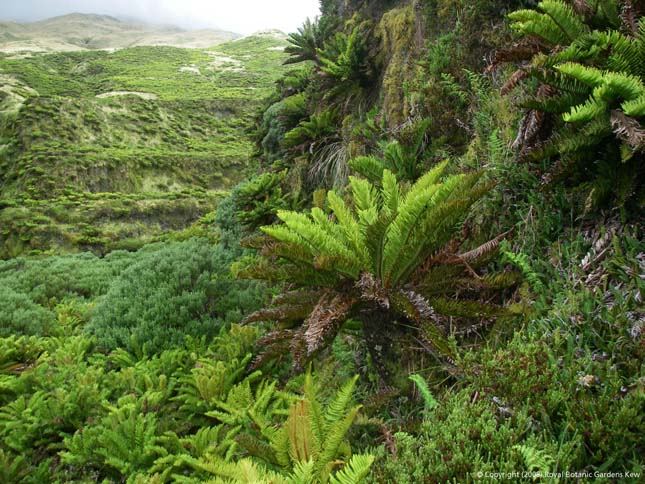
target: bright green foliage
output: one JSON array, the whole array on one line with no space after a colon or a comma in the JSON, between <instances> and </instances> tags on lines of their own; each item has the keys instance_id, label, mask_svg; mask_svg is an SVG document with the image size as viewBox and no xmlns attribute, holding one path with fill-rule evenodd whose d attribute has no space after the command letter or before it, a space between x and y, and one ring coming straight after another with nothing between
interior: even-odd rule
<instances>
[{"instance_id":1,"label":"bright green foliage","mask_svg":"<svg viewBox=\"0 0 645 484\"><path fill-rule=\"evenodd\" d=\"M234 464L228 463L220 457L206 455L199 459L187 458L186 462L191 466L212 475L226 478L235 483L250 482L281 482L297 484L357 484L363 481L373 461L373 455L351 455L351 450L345 438L361 406L349 407L357 377L344 384L325 410L319 401L317 386L309 372L305 379L305 396L292 404L286 413L288 418L279 429L270 427L270 422L257 420L258 413L265 413L267 409L259 410L257 406L247 412L260 428L264 442L257 438L250 440L248 435L240 435L237 441L253 455L280 468L280 473L274 473L248 459L241 460ZM231 420L233 413L225 415L220 412L209 412L210 416L218 418L223 415L224 421L232 425L236 420ZM268 395L273 392L273 388L264 388L261 394ZM256 402L268 401L267 397L259 396Z\"/></svg>"},{"instance_id":2,"label":"bright green foliage","mask_svg":"<svg viewBox=\"0 0 645 484\"><path fill-rule=\"evenodd\" d=\"M545 475L551 471L554 459L543 451L523 445L517 445L512 448L516 450L522 455L526 468L530 471Z\"/></svg>"},{"instance_id":3,"label":"bright green foliage","mask_svg":"<svg viewBox=\"0 0 645 484\"><path fill-rule=\"evenodd\" d=\"M110 414L103 423L105 429L98 439L99 444L101 445L99 453L104 458L107 465L116 469L122 475L133 474L136 470L148 468L158 455L165 453L165 449L158 445L159 439L156 435L156 416L151 413L141 415L136 407L127 405L119 408L116 412Z\"/></svg>"},{"instance_id":4,"label":"bright green foliage","mask_svg":"<svg viewBox=\"0 0 645 484\"><path fill-rule=\"evenodd\" d=\"M298 365L312 357L334 337L345 320L352 317L362 320L367 339L373 330L378 341L388 341L388 333L397 332L395 321L400 320L413 327L443 355L452 355L441 313L467 318L491 317L500 311L475 300L461 302L457 299L447 299L461 287L469 287L470 263L475 263L496 248L499 238L468 253L458 254L459 243L451 243L461 222L470 208L490 187L478 183L479 173L456 175L439 180L448 162L444 162L423 176L409 188L402 187L390 170L385 170L379 188L364 179L350 178L353 205L349 206L335 191L329 191L327 201L333 217L315 206L310 214L282 211L277 214L284 224L261 228L272 240L263 245L264 255L279 257L276 265L262 258L244 274L271 280L287 281L302 289L277 297L274 308L258 311L247 318L246 322L279 320L285 329L304 322L298 329L272 333L263 342L277 344L276 348L292 339L291 347ZM380 323L375 323L365 308L379 313ZM477 287L487 288L486 280L478 277ZM269 349L265 355L280 354L278 349ZM372 341L376 347L382 344Z\"/></svg>"},{"instance_id":5,"label":"bright green foliage","mask_svg":"<svg viewBox=\"0 0 645 484\"><path fill-rule=\"evenodd\" d=\"M72 334L62 338L2 338L0 344L4 356L0 378L0 471L5 476L34 476L32 482L103 479L124 480L138 474L153 474L159 469L167 480L173 472L185 472L186 466L180 463L183 455L198 457L216 450L214 445L219 446L219 455L234 454L237 447L233 438L241 429L220 425L210 428L205 405L197 410L182 403L192 398L186 383L190 378L197 386L205 364L216 366L219 362L226 368L227 386L219 388L218 397L232 403L239 384L244 386L253 381L242 376L246 352L251 348L258 334L254 328L233 327L230 332L223 332L209 345L204 339L187 341L186 348L166 351L150 358L134 356L120 349L109 355L98 352L96 342L82 335ZM236 363L238 372L230 371ZM8 478L4 482L18 482ZM273 415L273 421L282 417Z\"/></svg>"},{"instance_id":6,"label":"bright green foliage","mask_svg":"<svg viewBox=\"0 0 645 484\"><path fill-rule=\"evenodd\" d=\"M431 410L438 405L438 403L432 394L426 382L421 375L413 374L408 378L415 383L423 399L426 410Z\"/></svg>"},{"instance_id":7,"label":"bright green foliage","mask_svg":"<svg viewBox=\"0 0 645 484\"><path fill-rule=\"evenodd\" d=\"M512 22L511 27L522 34L536 36L553 45L564 45L572 42L584 34L589 33L589 28L571 6L562 1L556 0L544 0L539 3L538 8L542 13L535 10L519 10L509 14L509 18Z\"/></svg>"},{"instance_id":8,"label":"bright green foliage","mask_svg":"<svg viewBox=\"0 0 645 484\"><path fill-rule=\"evenodd\" d=\"M614 0L571 5L559 0L550 0L538 3L538 10L520 10L509 15L513 28L524 36L517 46L497 54L497 61L530 56L530 65L525 65L511 77L505 89L512 87L523 77L540 83L536 94L524 104L531 109L523 123L514 146L532 150L531 156L534 160L553 157L558 159L547 179L565 178L583 184L581 192L586 194L586 209L614 197L620 206L630 199L640 200L642 196L643 156L645 149L645 60L645 19L638 20L637 11L630 3L625 3L623 17L618 17L621 2ZM560 114L565 124L557 123L546 143L540 143L547 120L551 114Z\"/></svg>"},{"instance_id":9,"label":"bright green foliage","mask_svg":"<svg viewBox=\"0 0 645 484\"><path fill-rule=\"evenodd\" d=\"M417 180L424 173L423 145L430 121L428 119L415 123L409 141L381 141L379 145L381 156L360 156L349 161L349 166L358 173L374 183L380 183L385 168L395 174L400 180L411 181Z\"/></svg>"}]
</instances>

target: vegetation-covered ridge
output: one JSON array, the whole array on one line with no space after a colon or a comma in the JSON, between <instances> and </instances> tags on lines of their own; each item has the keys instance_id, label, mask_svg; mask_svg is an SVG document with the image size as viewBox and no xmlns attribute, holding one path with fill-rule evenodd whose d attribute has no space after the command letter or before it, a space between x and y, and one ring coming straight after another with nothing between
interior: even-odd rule
<instances>
[{"instance_id":1,"label":"vegetation-covered ridge","mask_svg":"<svg viewBox=\"0 0 645 484\"><path fill-rule=\"evenodd\" d=\"M25 252L79 247L106 250L125 239L144 239L182 228L214 209L220 192L243 179L252 149L246 130L259 103L269 94L273 81L279 76L285 42L273 34L245 38L207 50L166 47L140 47L120 50L46 54L23 57L6 56L0 60L2 108L0 115L0 205L2 224L0 236L0 256L14 256Z\"/></svg>"},{"instance_id":2,"label":"vegetation-covered ridge","mask_svg":"<svg viewBox=\"0 0 645 484\"><path fill-rule=\"evenodd\" d=\"M36 97L20 90L33 71L14 71L2 102L47 107L69 140L55 147L63 156L37 176L24 164L7 178L2 219L59 244L60 255L25 254L28 245L8 244L19 256L0 261L0 482L47 482L269 484L390 484L500 482L643 482L645 446L645 362L644 115L645 12L640 2L625 0L321 0L321 18L310 19L288 37L285 51L259 49L285 62L254 116L239 93L199 81L185 86L185 98L161 75L154 91L144 69L126 80L114 75L106 53L81 54L109 70L86 81L64 71L70 88L83 90L80 104L68 94ZM104 253L69 253L61 234L87 230L74 249L106 235L76 218L116 219L120 229L171 203L182 203L156 220L173 230L209 196L221 198L213 212L151 244L144 228L119 244L97 243ZM212 142L235 143L237 131L225 142L218 126L228 109L252 119L249 178L220 194L222 176L239 181L223 167L211 170L190 157ZM28 144L4 148L13 161L25 163L16 147L44 149L45 141L30 138L41 118L21 119L22 107L9 128ZM66 120L65 113L94 113L104 125L115 109L137 114L90 131ZM147 69L202 76L201 51L190 51L192 64L150 61ZM65 183L48 184L48 169L63 181L67 175L83 181L85 191L71 193ZM99 86L139 92L137 97L96 98ZM122 55L177 56L184 50L121 50ZM245 63L241 41L215 49ZM145 135L137 129L142 115L163 128ZM102 151L121 155L122 172L103 162ZM180 174L164 156L186 154ZM194 119L189 115L201 105L220 111ZM27 234L21 244L41 244ZM163 190L155 177L168 177Z\"/></svg>"},{"instance_id":3,"label":"vegetation-covered ridge","mask_svg":"<svg viewBox=\"0 0 645 484\"><path fill-rule=\"evenodd\" d=\"M26 23L4 21L0 20L0 51L10 53L25 51L35 52L70 51L119 48L139 46L164 45L191 48L204 48L236 39L239 35L229 32L214 29L194 30L186 30L170 26L162 26L133 21L122 20L106 15L74 13L39 21Z\"/></svg>"}]
</instances>

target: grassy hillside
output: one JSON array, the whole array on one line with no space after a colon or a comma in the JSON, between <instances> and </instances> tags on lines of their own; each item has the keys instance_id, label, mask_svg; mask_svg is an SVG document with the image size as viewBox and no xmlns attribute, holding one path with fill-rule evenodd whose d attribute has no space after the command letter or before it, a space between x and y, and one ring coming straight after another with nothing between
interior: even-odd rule
<instances>
[{"instance_id":1,"label":"grassy hillside","mask_svg":"<svg viewBox=\"0 0 645 484\"><path fill-rule=\"evenodd\" d=\"M246 38L206 50L165 47L139 47L112 52L100 51L57 53L24 58L0 57L0 201L0 256L14 256L27 251L84 247L105 250L124 238L134 237L141 242L166 231L181 229L214 208L220 192L244 178L252 146L245 131L282 70L284 39L268 34Z\"/></svg>"},{"instance_id":2,"label":"grassy hillside","mask_svg":"<svg viewBox=\"0 0 645 484\"><path fill-rule=\"evenodd\" d=\"M125 21L109 16L76 13L30 23L0 22L0 52L10 52L28 51L45 52L124 48L128 47L162 45L192 48L204 48L236 39L239 35L229 32L211 29L187 31L176 27L155 25Z\"/></svg>"}]
</instances>

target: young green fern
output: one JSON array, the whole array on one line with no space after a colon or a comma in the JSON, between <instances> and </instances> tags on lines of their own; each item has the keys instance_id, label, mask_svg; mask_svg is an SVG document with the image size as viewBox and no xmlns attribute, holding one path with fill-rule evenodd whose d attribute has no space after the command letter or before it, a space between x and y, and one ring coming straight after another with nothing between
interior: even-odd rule
<instances>
[{"instance_id":1,"label":"young green fern","mask_svg":"<svg viewBox=\"0 0 645 484\"><path fill-rule=\"evenodd\" d=\"M521 252L512 252L509 243L502 243L501 251L504 257L519 269L536 291L543 288L543 284L539 276L532 267L527 255Z\"/></svg>"},{"instance_id":2,"label":"young green fern","mask_svg":"<svg viewBox=\"0 0 645 484\"><path fill-rule=\"evenodd\" d=\"M524 445L516 445L512 447L521 455L527 470L545 475L551 472L554 461L553 457L545 452L544 450L536 449L532 447Z\"/></svg>"},{"instance_id":3,"label":"young green fern","mask_svg":"<svg viewBox=\"0 0 645 484\"><path fill-rule=\"evenodd\" d=\"M432 410L434 408L438 405L438 403L432 394L425 380L422 376L417 374L409 375L409 379L415 383L423 399L426 411Z\"/></svg>"},{"instance_id":4,"label":"young green fern","mask_svg":"<svg viewBox=\"0 0 645 484\"><path fill-rule=\"evenodd\" d=\"M255 482L261 483L320 484L360 484L367 474L374 458L370 455L352 455L346 436L361 406L350 406L357 377L353 378L344 385L326 408L319 401L317 385L309 372L305 378L305 395L290 406L287 419L279 429L275 429L273 422L267 421L258 423L265 426L260 437L264 442L255 437L250 440L238 437L238 442L247 450L250 442L254 448L253 455L275 468L279 468L281 472L271 472L268 467L245 458L236 462L228 462L221 456L217 456L210 452L197 457L186 455L180 457L185 464L206 474L238 483ZM212 417L222 416L219 412L213 412ZM265 447L257 451L261 442ZM177 480L181 483L181 476L176 475Z\"/></svg>"}]
</instances>

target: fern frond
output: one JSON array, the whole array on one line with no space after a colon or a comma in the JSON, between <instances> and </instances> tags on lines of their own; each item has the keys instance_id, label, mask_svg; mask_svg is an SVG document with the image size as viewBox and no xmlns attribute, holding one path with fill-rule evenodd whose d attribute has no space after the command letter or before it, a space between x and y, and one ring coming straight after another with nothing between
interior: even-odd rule
<instances>
[{"instance_id":1,"label":"fern frond","mask_svg":"<svg viewBox=\"0 0 645 484\"><path fill-rule=\"evenodd\" d=\"M512 448L520 453L527 469L527 470L541 473L545 475L550 472L554 461L553 457L546 453L544 450L536 449L532 447L524 445L516 445Z\"/></svg>"},{"instance_id":2,"label":"fern frond","mask_svg":"<svg viewBox=\"0 0 645 484\"><path fill-rule=\"evenodd\" d=\"M260 458L265 461L275 465L280 465L275 454L275 450L268 444L262 440L248 433L243 433L236 436L235 439L242 449L244 449L249 455Z\"/></svg>"},{"instance_id":3,"label":"fern frond","mask_svg":"<svg viewBox=\"0 0 645 484\"><path fill-rule=\"evenodd\" d=\"M304 324L305 330L304 336L307 346L307 357L310 358L335 336L342 322L347 318L351 308L356 302L354 298L346 294L334 293L324 293L316 305L311 311Z\"/></svg>"},{"instance_id":4,"label":"fern frond","mask_svg":"<svg viewBox=\"0 0 645 484\"><path fill-rule=\"evenodd\" d=\"M360 225L341 197L332 190L328 194L327 198L330 208L336 217L340 226L343 230L347 241L354 251L358 266L366 267L368 258L368 252Z\"/></svg>"},{"instance_id":5,"label":"fern frond","mask_svg":"<svg viewBox=\"0 0 645 484\"><path fill-rule=\"evenodd\" d=\"M322 443L315 436L309 423L310 402L307 400L299 400L290 408L289 417L284 426L288 436L289 446L289 457L294 462L305 462L311 460L318 461Z\"/></svg>"},{"instance_id":6,"label":"fern frond","mask_svg":"<svg viewBox=\"0 0 645 484\"><path fill-rule=\"evenodd\" d=\"M387 242L387 235L389 227L394 217L389 213L385 211L381 214L376 221L366 228L366 242L370 257L372 262L371 266L371 270L379 279L383 279L383 258L384 252Z\"/></svg>"},{"instance_id":7,"label":"fern frond","mask_svg":"<svg viewBox=\"0 0 645 484\"><path fill-rule=\"evenodd\" d=\"M645 117L645 94L635 99L629 100L631 101L626 101L621 104L621 109L625 114L634 118L640 118Z\"/></svg>"},{"instance_id":8,"label":"fern frond","mask_svg":"<svg viewBox=\"0 0 645 484\"><path fill-rule=\"evenodd\" d=\"M355 376L348 381L347 381L337 393L335 397L328 407L324 415L324 418L327 425L333 424L333 423L338 421L345 416L347 407L351 401L355 385L359 376Z\"/></svg>"},{"instance_id":9,"label":"fern frond","mask_svg":"<svg viewBox=\"0 0 645 484\"><path fill-rule=\"evenodd\" d=\"M595 96L591 98L584 104L572 107L569 113L562 114L564 121L573 123L588 122L601 115L607 110L607 104Z\"/></svg>"},{"instance_id":10,"label":"fern frond","mask_svg":"<svg viewBox=\"0 0 645 484\"><path fill-rule=\"evenodd\" d=\"M417 374L409 375L409 379L415 383L423 399L425 407L427 411L431 410L436 407L438 403L432 394L428 386L426 380L422 376Z\"/></svg>"},{"instance_id":11,"label":"fern frond","mask_svg":"<svg viewBox=\"0 0 645 484\"><path fill-rule=\"evenodd\" d=\"M351 169L365 177L369 180L376 183L380 181L382 177L383 171L385 168L385 163L380 159L374 156L360 156L352 159L348 162Z\"/></svg>"},{"instance_id":12,"label":"fern frond","mask_svg":"<svg viewBox=\"0 0 645 484\"><path fill-rule=\"evenodd\" d=\"M326 435L318 458L316 461L316 469L321 471L331 463L335 459L340 447L343 442L348 431L355 419L358 412L363 406L359 405L349 410L344 417L336 421L328 426Z\"/></svg>"},{"instance_id":13,"label":"fern frond","mask_svg":"<svg viewBox=\"0 0 645 484\"><path fill-rule=\"evenodd\" d=\"M300 461L296 463L292 472L287 481L287 483L292 484L316 484L316 476L314 466L314 461L310 459L311 460L305 461Z\"/></svg>"},{"instance_id":14,"label":"fern frond","mask_svg":"<svg viewBox=\"0 0 645 484\"><path fill-rule=\"evenodd\" d=\"M589 30L580 17L571 7L562 1L552 0L543 0L537 6L543 13L532 10L519 10L507 15L512 22L511 28L525 35L535 36L553 45L566 45Z\"/></svg>"},{"instance_id":15,"label":"fern frond","mask_svg":"<svg viewBox=\"0 0 645 484\"><path fill-rule=\"evenodd\" d=\"M374 456L362 454L355 454L344 467L330 478L330 484L360 484L369 472L369 470L374 461Z\"/></svg>"},{"instance_id":16,"label":"fern frond","mask_svg":"<svg viewBox=\"0 0 645 484\"><path fill-rule=\"evenodd\" d=\"M538 4L538 8L547 14L561 31L564 35L565 41L560 43L567 43L572 41L589 31L588 27L580 16L569 5L562 1L556 0L544 0Z\"/></svg>"},{"instance_id":17,"label":"fern frond","mask_svg":"<svg viewBox=\"0 0 645 484\"><path fill-rule=\"evenodd\" d=\"M311 371L308 371L305 377L304 389L305 397L310 403L310 424L315 435L320 443L324 440L326 432L326 424L323 413L321 404L318 401L318 389Z\"/></svg>"},{"instance_id":18,"label":"fern frond","mask_svg":"<svg viewBox=\"0 0 645 484\"><path fill-rule=\"evenodd\" d=\"M383 206L383 210L387 216L390 216L397 213L401 196L396 177L390 170L384 170L382 175L381 190Z\"/></svg>"},{"instance_id":19,"label":"fern frond","mask_svg":"<svg viewBox=\"0 0 645 484\"><path fill-rule=\"evenodd\" d=\"M561 64L555 67L556 70L571 77L572 77L593 88L603 84L604 74L601 70L592 67L586 66L573 62L569 62L567 63Z\"/></svg>"},{"instance_id":20,"label":"fern frond","mask_svg":"<svg viewBox=\"0 0 645 484\"><path fill-rule=\"evenodd\" d=\"M508 235L508 232L506 232L488 241L476 248L464 253L459 254L457 258L467 261L474 261L483 257L484 257L497 250L501 241L505 239Z\"/></svg>"}]
</instances>

